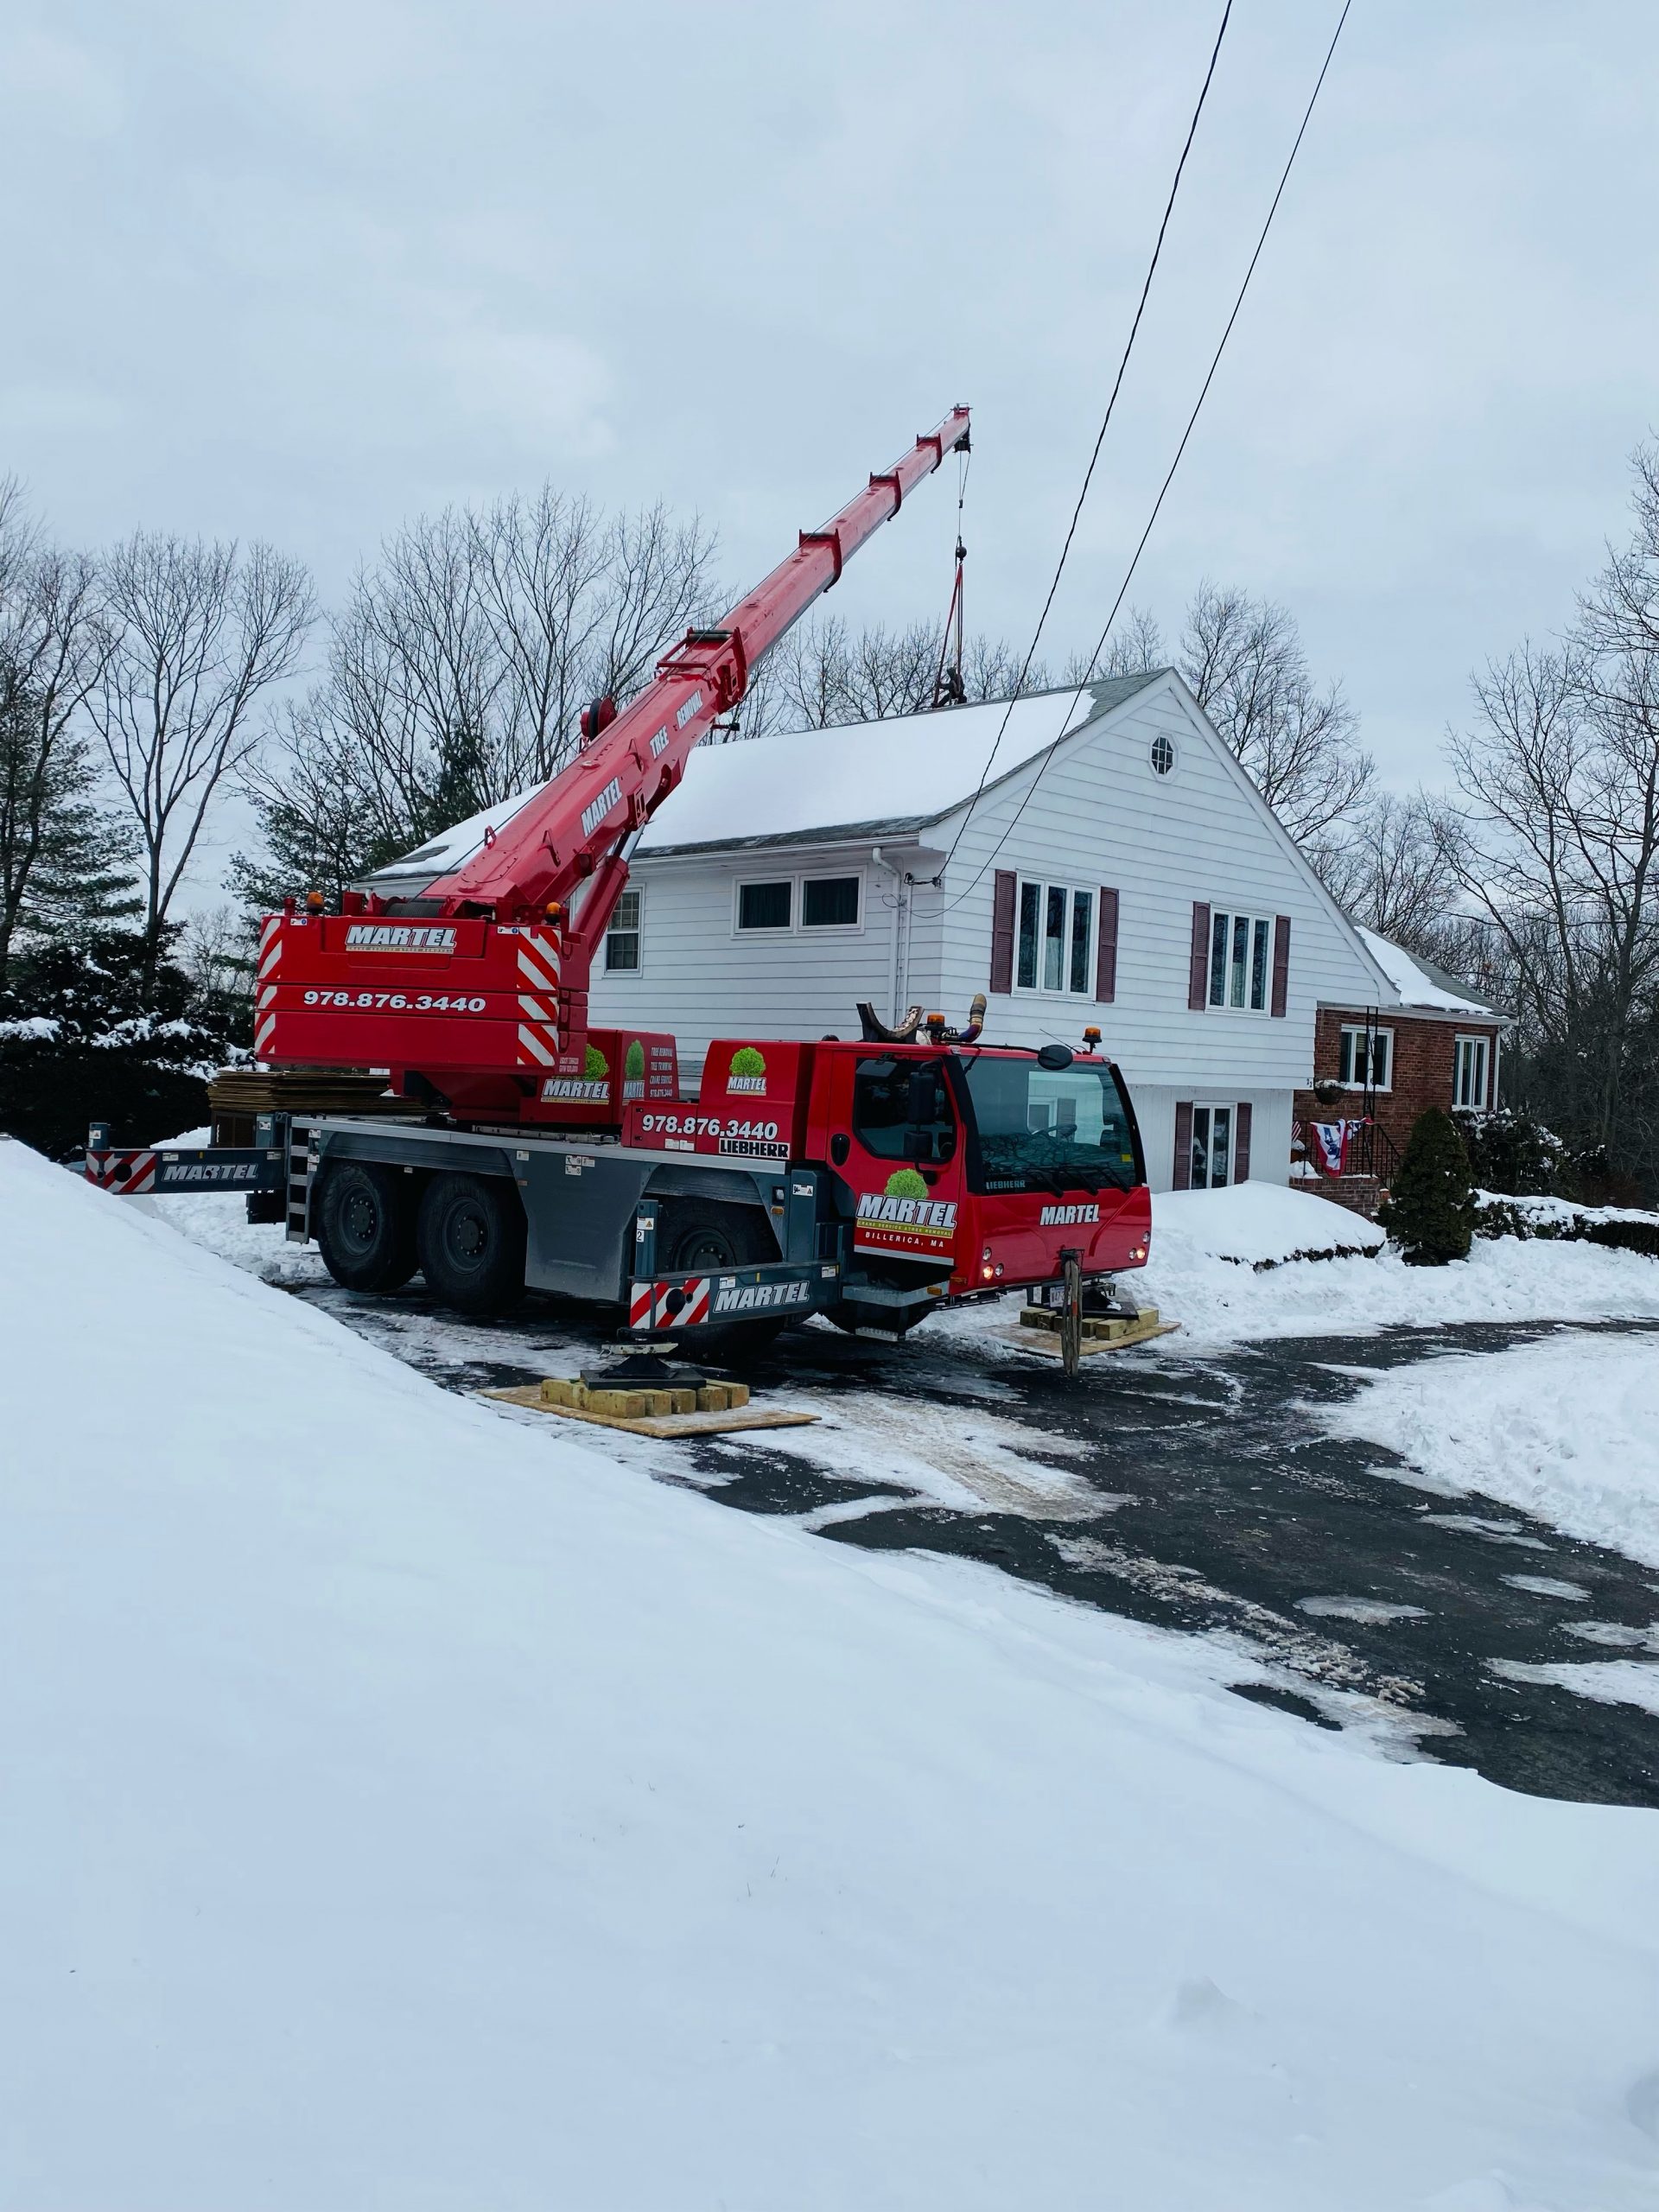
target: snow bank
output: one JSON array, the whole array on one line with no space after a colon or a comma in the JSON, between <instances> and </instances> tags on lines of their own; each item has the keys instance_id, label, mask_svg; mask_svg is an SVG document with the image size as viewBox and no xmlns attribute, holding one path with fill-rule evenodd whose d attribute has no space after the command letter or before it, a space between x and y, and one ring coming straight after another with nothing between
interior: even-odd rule
<instances>
[{"instance_id":1,"label":"snow bank","mask_svg":"<svg viewBox=\"0 0 1659 2212\"><path fill-rule=\"evenodd\" d=\"M1324 1414L1334 1431L1386 1444L1406 1459L1431 1486L1459 1494L1473 1490L1521 1508L1570 1534L1610 1546L1659 1567L1659 1338L1615 1338L1567 1333L1501 1352L1439 1358L1384 1372L1368 1382L1357 1399Z\"/></svg>"},{"instance_id":2,"label":"snow bank","mask_svg":"<svg viewBox=\"0 0 1659 2212\"><path fill-rule=\"evenodd\" d=\"M1633 2212L1649 2204L1659 2107L1651 2002L1659 1914L1652 1815L1510 1796L1462 1770L1401 1764L1224 1694L1216 1646L1141 1630L956 1563L857 1553L630 1473L556 1427L448 1397L330 1321L11 1145L0 1144L0 1218L15 1264L0 1274L3 1854L0 2202L161 2212L365 2205L639 2212L1095 2204L1103 2191L1139 2212L1363 2212L1524 2202Z\"/></svg>"},{"instance_id":3,"label":"snow bank","mask_svg":"<svg viewBox=\"0 0 1659 2212\"><path fill-rule=\"evenodd\" d=\"M1649 1227L1659 1226L1659 1214L1650 1210L1588 1205L1548 1195L1517 1196L1478 1190L1476 1198L1478 1208L1502 1209L1541 1228L1560 1230L1587 1229L1604 1223L1638 1224Z\"/></svg>"},{"instance_id":4,"label":"snow bank","mask_svg":"<svg viewBox=\"0 0 1659 2212\"><path fill-rule=\"evenodd\" d=\"M1154 1243L1191 1258L1203 1255L1262 1268L1310 1254L1344 1251L1352 1254L1376 1250L1386 1242L1384 1231L1362 1216L1328 1199L1281 1184L1251 1180L1217 1191L1159 1192L1153 1195Z\"/></svg>"},{"instance_id":5,"label":"snow bank","mask_svg":"<svg viewBox=\"0 0 1659 2212\"><path fill-rule=\"evenodd\" d=\"M1366 1333L1386 1326L1472 1321L1659 1317L1659 1262L1642 1255L1577 1243L1537 1243L1515 1238L1477 1240L1468 1261L1440 1268L1408 1267L1373 1226L1332 1203L1287 1187L1249 1182L1228 1192L1154 1194L1151 1261L1134 1280L1137 1294L1183 1327L1162 1349L1175 1353L1273 1337ZM1295 1262L1289 1252L1326 1248L1341 1241L1376 1246L1376 1255ZM1319 1222L1316 1231L1301 1228L1303 1216Z\"/></svg>"}]
</instances>

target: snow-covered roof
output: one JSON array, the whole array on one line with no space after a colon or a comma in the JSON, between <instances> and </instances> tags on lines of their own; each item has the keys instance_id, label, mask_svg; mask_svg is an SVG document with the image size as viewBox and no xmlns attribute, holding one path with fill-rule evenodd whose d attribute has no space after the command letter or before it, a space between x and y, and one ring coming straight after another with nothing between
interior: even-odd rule
<instances>
[{"instance_id":1,"label":"snow-covered roof","mask_svg":"<svg viewBox=\"0 0 1659 2212\"><path fill-rule=\"evenodd\" d=\"M1357 932L1399 995L1402 1006L1482 1015L1491 1020L1505 1020L1502 1013L1477 998L1457 979L1363 925Z\"/></svg>"},{"instance_id":2,"label":"snow-covered roof","mask_svg":"<svg viewBox=\"0 0 1659 2212\"><path fill-rule=\"evenodd\" d=\"M990 763L988 783L995 783L1052 747L1062 736L1116 707L1155 679L1147 674L1038 694L1015 702L996 702L845 727L799 732L721 747L699 747L689 760L683 786L640 840L641 853L660 853L705 846L791 840L864 831L875 834L910 830L936 820L972 796Z\"/></svg>"},{"instance_id":3,"label":"snow-covered roof","mask_svg":"<svg viewBox=\"0 0 1659 2212\"><path fill-rule=\"evenodd\" d=\"M1164 673L1155 671L1033 695L1014 704L995 702L846 727L798 732L716 747L702 745L690 754L682 785L639 841L640 855L692 849L913 830L971 798L989 763L988 788L1045 751L1064 735L1123 703ZM531 790L483 810L366 880L381 892L407 893L461 864L537 794Z\"/></svg>"}]
</instances>

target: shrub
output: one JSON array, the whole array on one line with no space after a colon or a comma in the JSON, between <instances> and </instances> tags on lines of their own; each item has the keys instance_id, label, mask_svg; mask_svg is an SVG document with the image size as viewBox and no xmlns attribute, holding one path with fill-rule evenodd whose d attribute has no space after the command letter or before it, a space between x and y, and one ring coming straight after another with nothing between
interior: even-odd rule
<instances>
[{"instance_id":1,"label":"shrub","mask_svg":"<svg viewBox=\"0 0 1659 2212\"><path fill-rule=\"evenodd\" d=\"M1530 1115L1506 1109L1488 1115L1459 1114L1454 1120L1464 1141L1474 1181L1482 1189L1510 1196L1551 1195L1558 1192L1567 1150L1560 1138Z\"/></svg>"},{"instance_id":2,"label":"shrub","mask_svg":"<svg viewBox=\"0 0 1659 2212\"><path fill-rule=\"evenodd\" d=\"M1389 1203L1379 1210L1378 1220L1412 1265L1440 1265L1468 1257L1472 1236L1475 1210L1469 1159L1461 1136L1448 1114L1433 1108L1417 1121L1393 1180Z\"/></svg>"}]
</instances>

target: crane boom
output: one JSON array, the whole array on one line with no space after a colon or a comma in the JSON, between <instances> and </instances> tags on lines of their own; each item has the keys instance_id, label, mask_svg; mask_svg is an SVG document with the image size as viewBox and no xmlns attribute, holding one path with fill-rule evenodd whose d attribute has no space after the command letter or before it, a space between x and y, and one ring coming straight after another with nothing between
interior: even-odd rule
<instances>
[{"instance_id":1,"label":"crane boom","mask_svg":"<svg viewBox=\"0 0 1659 2212\"><path fill-rule=\"evenodd\" d=\"M797 548L713 627L692 632L658 663L652 683L472 857L429 886L423 898L441 901L443 914L482 914L505 923L542 913L550 900L567 906L581 884L593 878L577 928L566 931L567 965L579 939L592 946L602 934L626 879L626 869L614 864L623 842L648 820L678 784L690 753L718 718L739 704L757 662L839 577L846 562L899 509L906 494L969 439L969 410L961 404L889 469L870 476L869 483L820 529L801 532Z\"/></svg>"},{"instance_id":2,"label":"crane boom","mask_svg":"<svg viewBox=\"0 0 1659 2212\"><path fill-rule=\"evenodd\" d=\"M847 560L899 509L910 491L969 441L969 411L961 405L818 529L801 532L796 549L714 627L693 631L660 661L646 689L620 713L602 701L584 719L584 745L572 761L416 897L378 895L372 887L346 893L337 917L315 896L263 924L256 995L255 1058L266 1064L390 1068L393 1088L466 1120L594 1121L595 1104L620 1112L619 1073L588 1034L588 995L592 965L626 880L629 842L677 785L696 744L743 698L754 665L840 575ZM623 1047L647 1061L649 1096L676 1096L674 1039L639 1035Z\"/></svg>"}]
</instances>

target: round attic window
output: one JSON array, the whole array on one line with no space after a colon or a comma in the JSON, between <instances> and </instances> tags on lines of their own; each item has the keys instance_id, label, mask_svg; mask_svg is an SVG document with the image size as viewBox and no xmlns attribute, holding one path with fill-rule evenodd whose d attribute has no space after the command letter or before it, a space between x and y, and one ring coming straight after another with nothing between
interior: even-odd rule
<instances>
[{"instance_id":1,"label":"round attic window","mask_svg":"<svg viewBox=\"0 0 1659 2212\"><path fill-rule=\"evenodd\" d=\"M1161 778L1172 773L1176 765L1177 758L1176 749L1171 739L1166 734L1160 734L1153 740L1149 751L1149 761L1154 772Z\"/></svg>"}]
</instances>

